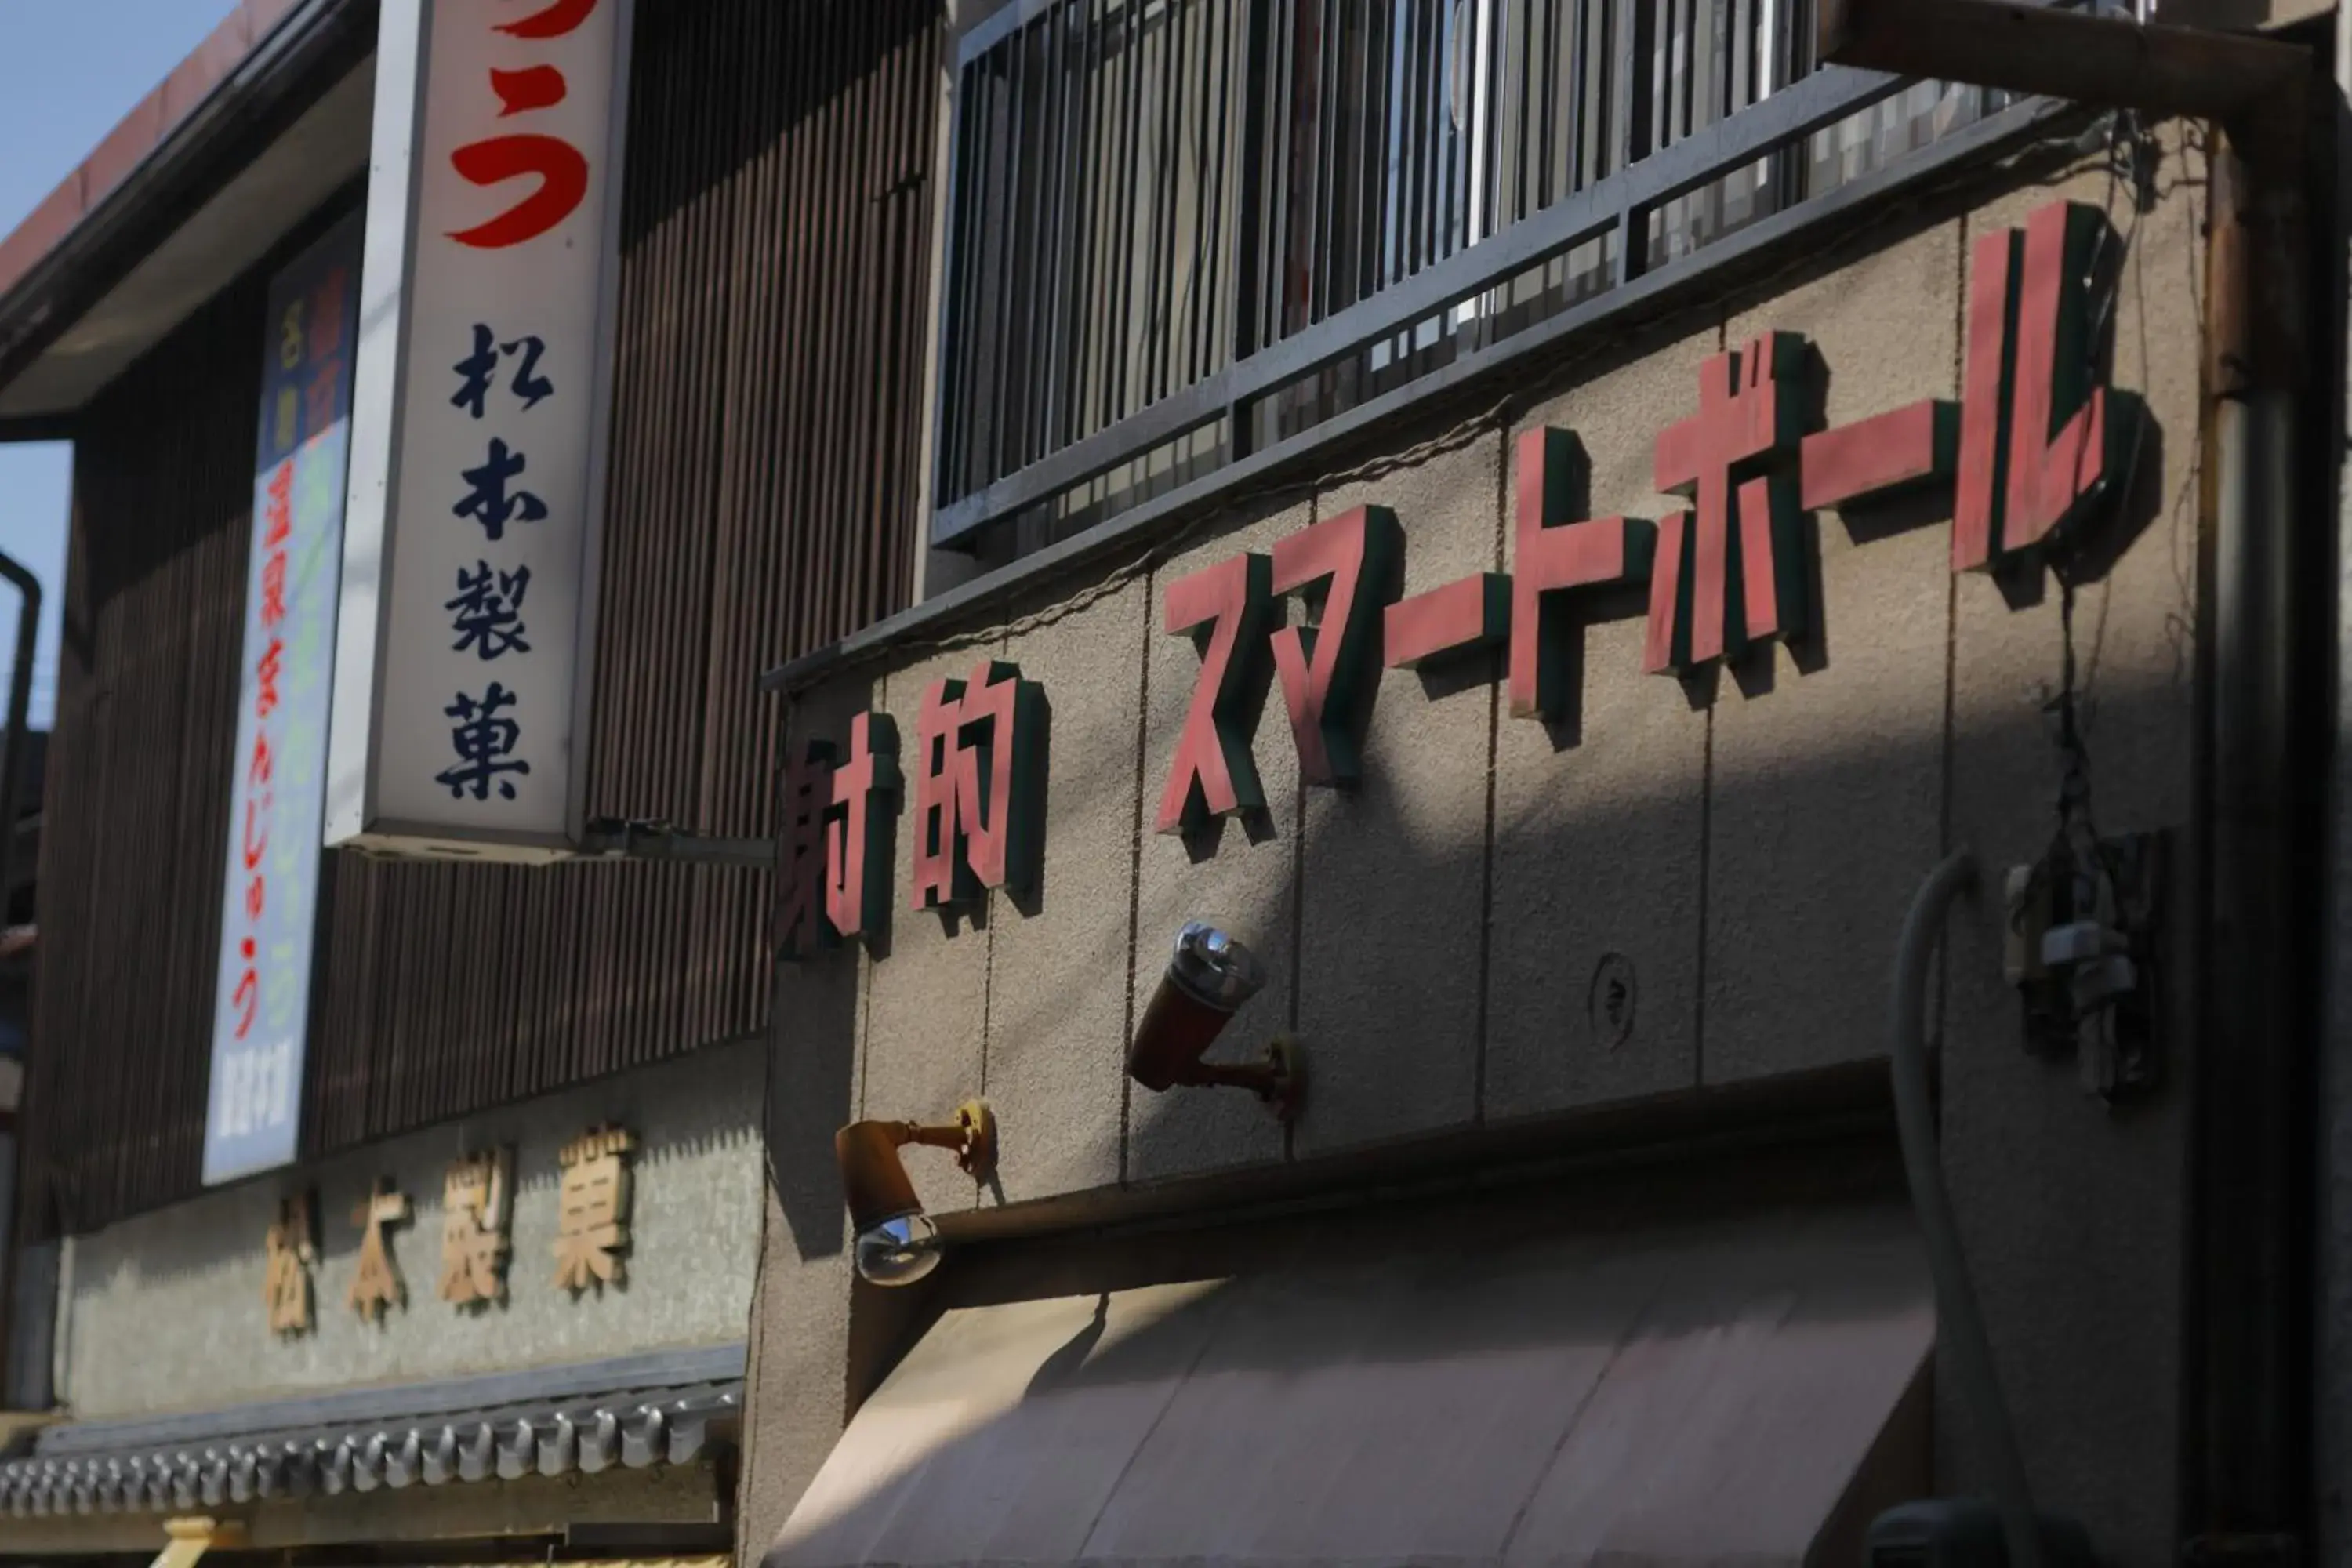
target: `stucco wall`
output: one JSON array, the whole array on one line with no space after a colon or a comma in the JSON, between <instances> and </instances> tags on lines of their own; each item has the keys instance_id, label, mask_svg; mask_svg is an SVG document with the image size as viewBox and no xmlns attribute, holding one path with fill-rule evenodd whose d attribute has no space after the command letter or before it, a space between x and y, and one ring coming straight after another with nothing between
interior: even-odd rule
<instances>
[{"instance_id":1,"label":"stucco wall","mask_svg":"<svg viewBox=\"0 0 2352 1568\"><path fill-rule=\"evenodd\" d=\"M1767 328L1804 333L1815 350L1816 428L1958 393L1966 262L1972 238L2062 196L2109 206L2125 236L2112 384L2144 396L2152 421L2108 537L2128 546L2078 594L2074 614L2098 820L2107 831L2185 826L2190 806L2202 162L2168 131L2154 208L2136 217L2100 164L1930 208L1866 214L1776 278L1526 374L1515 400L1485 423L1392 431L1402 468L1240 504L1129 584L1032 630L862 667L800 701L793 734L835 737L868 704L896 715L910 768L921 686L993 653L1046 687L1053 737L1043 890L948 925L908 910L909 817L900 816L887 952L837 951L780 972L773 1134L777 1150L745 1498L746 1543L770 1540L839 1426L849 1320L838 1194L819 1137L847 1116L930 1116L985 1091L1001 1121L1002 1190L977 1191L940 1160L909 1162L934 1209L1016 1204L1595 1109L1876 1056L1894 930L1922 876L1952 846L1974 847L1992 879L2047 846L2062 764L2042 707L2063 666L2060 593L2014 605L1990 577L1949 572L1947 499L1816 518L1818 636L1691 686L1642 672L1642 595L1602 601L1585 636L1576 711L1557 725L1511 717L1498 664L1440 679L1385 670L1365 734L1365 782L1352 794L1303 788L1278 691L1255 731L1268 812L1199 847L1150 831L1199 661L1189 640L1159 629L1169 582L1368 500L1393 508L1405 532L1404 593L1511 564L1512 437L1538 425L1573 431L1590 459L1589 516L1673 510L1650 480L1656 435L1696 408L1700 361ZM1998 900L1981 896L1958 916L1942 999L1947 1162L2041 1502L2082 1518L2114 1561L2155 1563L2173 1555L2184 1116L2179 1092L2116 1114L2077 1090L2071 1065L2028 1058L2000 974ZM1274 981L1227 1032L1227 1054L1293 1026L1311 1053L1306 1117L1286 1137L1245 1095L1146 1093L1120 1075L1124 1038L1180 922L1196 915L1229 921L1265 953ZM1633 965L1634 1024L1618 1044L1595 1032L1586 998L1607 953ZM1976 1488L1972 1442L1941 1399L1943 1485Z\"/></svg>"},{"instance_id":2,"label":"stucco wall","mask_svg":"<svg viewBox=\"0 0 2352 1568\"><path fill-rule=\"evenodd\" d=\"M733 1342L745 1336L761 1224L761 1044L740 1042L381 1144L277 1178L263 1177L75 1238L63 1302L67 1401L79 1417L190 1410L357 1384L399 1382L598 1359L643 1350ZM600 1121L618 1122L636 1135L630 1254L621 1286L575 1297L553 1285L560 1146ZM464 1310L438 1300L444 1171L455 1157L503 1142L513 1147L515 1184L505 1305ZM315 1331L286 1341L269 1332L263 1305L265 1237L280 1195L300 1183L313 1188L320 1260L313 1273ZM371 1325L345 1304L362 1237L352 1213L377 1177L391 1176L413 1202L413 1224L392 1231L392 1252L407 1287L408 1303Z\"/></svg>"}]
</instances>

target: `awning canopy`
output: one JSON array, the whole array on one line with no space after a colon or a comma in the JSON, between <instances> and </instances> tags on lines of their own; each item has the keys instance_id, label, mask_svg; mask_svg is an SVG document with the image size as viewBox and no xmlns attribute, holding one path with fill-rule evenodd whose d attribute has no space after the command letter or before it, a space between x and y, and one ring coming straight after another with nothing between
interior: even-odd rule
<instances>
[{"instance_id":1,"label":"awning canopy","mask_svg":"<svg viewBox=\"0 0 2352 1568\"><path fill-rule=\"evenodd\" d=\"M1925 1379L1934 1320L1925 1266L1901 1210L1874 1208L1743 1221L1701 1231L1563 1240L957 1310L946 1314L858 1414L768 1556L765 1568L843 1568L855 1564L1465 1564L1811 1563L1845 1549L1870 1512L1926 1485Z\"/></svg>"}]
</instances>

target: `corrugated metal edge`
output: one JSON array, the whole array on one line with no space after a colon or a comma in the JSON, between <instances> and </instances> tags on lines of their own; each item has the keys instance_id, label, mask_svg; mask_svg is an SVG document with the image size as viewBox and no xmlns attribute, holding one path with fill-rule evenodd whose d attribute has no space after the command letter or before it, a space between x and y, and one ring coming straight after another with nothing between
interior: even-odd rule
<instances>
[{"instance_id":1,"label":"corrugated metal edge","mask_svg":"<svg viewBox=\"0 0 2352 1568\"><path fill-rule=\"evenodd\" d=\"M142 1446L199 1441L228 1434L404 1418L506 1405L571 1398L608 1392L740 1379L746 1371L747 1343L737 1341L729 1344L650 1352L597 1361L407 1384L350 1389L329 1394L228 1406L173 1416L78 1422L48 1427L37 1438L37 1454L63 1456Z\"/></svg>"},{"instance_id":2,"label":"corrugated metal edge","mask_svg":"<svg viewBox=\"0 0 2352 1568\"><path fill-rule=\"evenodd\" d=\"M533 1476L551 1478L697 1463L716 1445L731 1445L740 1430L744 1384L740 1378L683 1385L621 1386L583 1400L536 1401L451 1412L417 1420L373 1420L296 1428L245 1429L199 1444L133 1444L76 1456L42 1454L0 1464L0 1510L16 1517L183 1511L280 1499L288 1500Z\"/></svg>"}]
</instances>

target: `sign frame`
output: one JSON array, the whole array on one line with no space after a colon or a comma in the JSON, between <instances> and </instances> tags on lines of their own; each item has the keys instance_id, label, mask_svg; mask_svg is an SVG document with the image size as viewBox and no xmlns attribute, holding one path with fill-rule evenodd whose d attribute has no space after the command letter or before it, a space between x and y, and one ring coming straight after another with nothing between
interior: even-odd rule
<instances>
[{"instance_id":1,"label":"sign frame","mask_svg":"<svg viewBox=\"0 0 2352 1568\"><path fill-rule=\"evenodd\" d=\"M384 750L384 679L394 651L388 584L394 584L410 371L408 331L415 315L420 166L426 151L425 113L434 28L446 0L383 0L380 12L352 443L323 842L393 858L489 859L540 864L572 857L586 824L587 742L593 711L610 456L635 0L596 0L613 19L612 87L603 148L604 195L597 242L600 251L587 392L590 401L574 626L563 820L558 831L509 830L404 819L383 811L377 784Z\"/></svg>"}]
</instances>

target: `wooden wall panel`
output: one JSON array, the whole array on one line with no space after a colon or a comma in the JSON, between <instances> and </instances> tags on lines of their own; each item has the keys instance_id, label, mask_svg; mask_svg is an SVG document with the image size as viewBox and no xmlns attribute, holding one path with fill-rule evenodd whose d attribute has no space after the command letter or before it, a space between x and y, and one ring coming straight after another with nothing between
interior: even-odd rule
<instances>
[{"instance_id":1,"label":"wooden wall panel","mask_svg":"<svg viewBox=\"0 0 2352 1568\"><path fill-rule=\"evenodd\" d=\"M911 588L940 18L926 0L664 0L637 6L598 692L589 744L591 815L662 819L712 834L765 837L779 714L754 689L759 672L902 606ZM198 1178L236 682L263 297L271 261L208 304L97 400L78 436L66 634L41 869L41 966L28 1110L26 1218L34 1235L89 1228L194 1191ZM538 868L383 862L331 856L325 957L306 1083L305 1146L319 1153L761 1029L768 1005L764 869L599 863Z\"/></svg>"}]
</instances>

